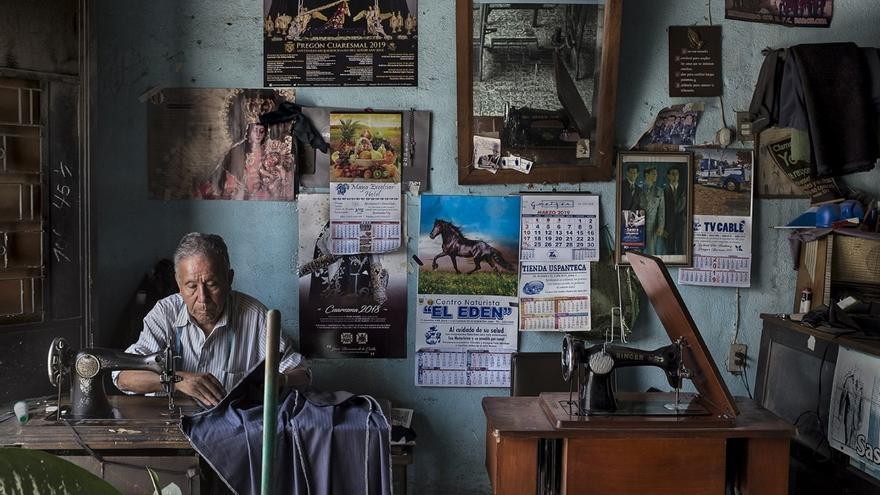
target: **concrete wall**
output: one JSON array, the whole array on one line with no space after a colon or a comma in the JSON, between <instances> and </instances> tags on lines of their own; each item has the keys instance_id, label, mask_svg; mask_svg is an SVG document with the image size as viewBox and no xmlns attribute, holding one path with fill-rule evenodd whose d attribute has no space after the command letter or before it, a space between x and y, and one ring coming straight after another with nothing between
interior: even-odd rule
<instances>
[{"instance_id":1,"label":"concrete wall","mask_svg":"<svg viewBox=\"0 0 880 495\"><path fill-rule=\"evenodd\" d=\"M169 256L181 234L193 230L220 232L228 241L236 271L236 287L282 310L284 331L298 338L295 257L297 212L294 203L148 201L146 173L146 108L137 97L154 86L231 87L258 87L262 84L261 2L97 0L93 16L97 39L97 127L94 133L94 186L97 212L97 289L100 338L108 338L144 271L160 257ZM667 97L667 25L708 24L710 7L713 22L723 25L725 105L730 121L734 110L746 110L762 59L760 49L801 43L851 40L866 46L880 46L879 12L873 0L838 1L832 29L799 29L725 21L721 0L625 0L616 140L626 147L634 141L660 108L681 101ZM340 360L314 363L318 386L372 393L416 410L415 426L419 435L415 463L410 470L410 484L415 493L487 493L489 484L484 467L484 422L480 406L483 395L507 395L507 389L420 389L413 386L413 357L403 360ZM519 187L462 187L457 185L455 107L454 0L421 0L420 5L420 79L418 88L384 89L300 89L297 101L309 105L415 108L433 111L431 192L442 194L508 194ZM751 358L756 358L760 335L759 313L789 311L794 291L794 273L790 270L785 233L770 229L806 208L805 200L764 200L756 202L753 286L742 292L740 340L749 345ZM735 328L734 290L683 287L681 292L715 358L722 365ZM632 338L635 345L647 348L668 342L651 310L645 310ZM698 133L698 141L708 140L721 125L717 99L705 99L706 109ZM525 351L558 350L560 336L544 334L522 335L519 348ZM660 371L646 370L623 377L631 390L666 386ZM591 183L559 187L601 193L605 218L614 205L613 183ZM879 195L877 171L852 177L849 182ZM745 388L734 376L724 376L734 395L745 395ZM416 224L418 208L410 208L411 226Z\"/></svg>"}]
</instances>

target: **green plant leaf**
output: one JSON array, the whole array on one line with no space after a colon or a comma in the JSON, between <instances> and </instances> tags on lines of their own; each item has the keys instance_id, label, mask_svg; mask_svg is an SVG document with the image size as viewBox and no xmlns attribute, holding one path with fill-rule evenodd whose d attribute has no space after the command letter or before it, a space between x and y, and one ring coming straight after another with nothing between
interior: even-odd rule
<instances>
[{"instance_id":1,"label":"green plant leaf","mask_svg":"<svg viewBox=\"0 0 880 495\"><path fill-rule=\"evenodd\" d=\"M154 488L154 494L160 494L163 492L160 488L158 475L151 468L147 467L147 470L152 484Z\"/></svg>"},{"instance_id":2,"label":"green plant leaf","mask_svg":"<svg viewBox=\"0 0 880 495\"><path fill-rule=\"evenodd\" d=\"M0 448L0 493L13 493L17 495L37 495L56 492L65 493L80 493L92 495L121 495L121 492L100 478L80 467L61 458L45 452L20 448Z\"/></svg>"}]
</instances>

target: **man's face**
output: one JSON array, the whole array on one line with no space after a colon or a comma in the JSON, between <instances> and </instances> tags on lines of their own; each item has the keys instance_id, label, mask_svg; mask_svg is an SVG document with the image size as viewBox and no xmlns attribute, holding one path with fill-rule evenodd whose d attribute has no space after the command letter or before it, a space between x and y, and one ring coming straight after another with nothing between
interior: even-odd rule
<instances>
[{"instance_id":1,"label":"man's face","mask_svg":"<svg viewBox=\"0 0 880 495\"><path fill-rule=\"evenodd\" d=\"M678 185L679 179L679 171L675 169L670 169L667 175L667 178L669 183L674 185Z\"/></svg>"},{"instance_id":2,"label":"man's face","mask_svg":"<svg viewBox=\"0 0 880 495\"><path fill-rule=\"evenodd\" d=\"M203 255L194 255L180 260L175 270L175 277L185 304L189 313L201 328L212 329L223 313L227 297L231 289L232 270L224 274L218 263Z\"/></svg>"},{"instance_id":3,"label":"man's face","mask_svg":"<svg viewBox=\"0 0 880 495\"><path fill-rule=\"evenodd\" d=\"M631 168L627 170L627 174L626 174L628 181L633 182L633 184L636 180L638 175L638 169L636 168Z\"/></svg>"},{"instance_id":4,"label":"man's face","mask_svg":"<svg viewBox=\"0 0 880 495\"><path fill-rule=\"evenodd\" d=\"M650 170L645 173L645 181L649 184L653 185L656 181L657 177L657 172L655 168L654 170Z\"/></svg>"}]
</instances>

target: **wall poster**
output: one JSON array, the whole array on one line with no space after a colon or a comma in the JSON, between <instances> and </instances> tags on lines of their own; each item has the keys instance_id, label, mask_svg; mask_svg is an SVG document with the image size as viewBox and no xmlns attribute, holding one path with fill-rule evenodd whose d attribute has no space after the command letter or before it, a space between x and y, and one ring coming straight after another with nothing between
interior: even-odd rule
<instances>
[{"instance_id":1,"label":"wall poster","mask_svg":"<svg viewBox=\"0 0 880 495\"><path fill-rule=\"evenodd\" d=\"M721 26L669 26L669 92L671 97L700 97L721 96L723 92Z\"/></svg>"},{"instance_id":2,"label":"wall poster","mask_svg":"<svg viewBox=\"0 0 880 495\"><path fill-rule=\"evenodd\" d=\"M418 18L417 0L264 0L263 38L264 42L264 85L268 87L313 86L418 86L417 62Z\"/></svg>"},{"instance_id":3,"label":"wall poster","mask_svg":"<svg viewBox=\"0 0 880 495\"><path fill-rule=\"evenodd\" d=\"M317 358L346 358L355 357L406 358L407 288L406 256L404 251L387 254L359 254L340 256L331 254L330 247L329 196L325 194L311 194L299 196L299 246L298 251L301 348L304 355Z\"/></svg>"},{"instance_id":4,"label":"wall poster","mask_svg":"<svg viewBox=\"0 0 880 495\"><path fill-rule=\"evenodd\" d=\"M680 284L727 287L750 287L753 189L753 152L747 149L733 149L693 148L695 168L693 239L694 254L692 267L679 269L678 280Z\"/></svg>"},{"instance_id":5,"label":"wall poster","mask_svg":"<svg viewBox=\"0 0 880 495\"><path fill-rule=\"evenodd\" d=\"M331 156L330 184L331 202L330 209L331 253L339 255L366 253L381 253L395 251L401 247L401 155L402 113L330 113L330 134Z\"/></svg>"},{"instance_id":6,"label":"wall poster","mask_svg":"<svg viewBox=\"0 0 880 495\"><path fill-rule=\"evenodd\" d=\"M418 251L420 263L416 319L416 357L415 384L421 386L486 387L507 387L510 383L510 354L517 349L517 276L520 206L520 197L427 195L421 197L420 233Z\"/></svg>"},{"instance_id":7,"label":"wall poster","mask_svg":"<svg viewBox=\"0 0 880 495\"><path fill-rule=\"evenodd\" d=\"M520 329L540 331L587 331L591 329L590 282L590 262L599 260L599 197L594 195L542 195L521 195L520 269L519 290L520 310Z\"/></svg>"},{"instance_id":8,"label":"wall poster","mask_svg":"<svg viewBox=\"0 0 880 495\"><path fill-rule=\"evenodd\" d=\"M682 147L694 145L697 128L704 109L703 103L686 103L673 105L660 110L657 115L650 129L646 130L639 139L633 149L648 151L680 151Z\"/></svg>"},{"instance_id":9,"label":"wall poster","mask_svg":"<svg viewBox=\"0 0 880 495\"><path fill-rule=\"evenodd\" d=\"M281 102L294 100L293 90L235 89L167 88L157 92L150 97L148 108L148 185L150 198L163 200L182 199L215 199L292 201L294 197L295 158L292 154L288 123L266 126L259 123L259 115L275 110Z\"/></svg>"},{"instance_id":10,"label":"wall poster","mask_svg":"<svg viewBox=\"0 0 880 495\"><path fill-rule=\"evenodd\" d=\"M849 456L852 465L880 480L880 358L841 346L839 350L831 395L828 431L828 441L831 446Z\"/></svg>"},{"instance_id":11,"label":"wall poster","mask_svg":"<svg viewBox=\"0 0 880 495\"><path fill-rule=\"evenodd\" d=\"M824 178L820 179L812 177L811 162L796 158L796 154L793 150L793 138L791 129L770 128L761 133L759 138L761 147L759 157L764 160L759 162L762 179L771 178L762 182L764 197L809 197L813 206L842 200L843 196L834 178ZM784 187L769 187L782 183Z\"/></svg>"},{"instance_id":12,"label":"wall poster","mask_svg":"<svg viewBox=\"0 0 880 495\"><path fill-rule=\"evenodd\" d=\"M830 27L833 14L833 8L834 0L725 0L725 15L727 19L801 27Z\"/></svg>"}]
</instances>

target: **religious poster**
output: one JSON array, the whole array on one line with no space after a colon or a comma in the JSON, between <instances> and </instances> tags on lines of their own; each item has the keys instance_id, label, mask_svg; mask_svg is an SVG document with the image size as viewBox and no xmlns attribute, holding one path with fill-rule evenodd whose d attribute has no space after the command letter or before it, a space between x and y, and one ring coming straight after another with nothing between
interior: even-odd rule
<instances>
[{"instance_id":1,"label":"religious poster","mask_svg":"<svg viewBox=\"0 0 880 495\"><path fill-rule=\"evenodd\" d=\"M828 422L828 441L830 446L849 456L853 466L874 477L880 479L880 358L841 346L839 350L833 381Z\"/></svg>"},{"instance_id":2,"label":"religious poster","mask_svg":"<svg viewBox=\"0 0 880 495\"><path fill-rule=\"evenodd\" d=\"M834 0L725 0L725 14L727 19L739 20L752 22L776 24L799 27L829 27L833 16L833 8Z\"/></svg>"},{"instance_id":3,"label":"religious poster","mask_svg":"<svg viewBox=\"0 0 880 495\"><path fill-rule=\"evenodd\" d=\"M669 43L669 92L671 97L706 97L721 96L723 92L721 65L721 26L671 26L668 31Z\"/></svg>"},{"instance_id":4,"label":"religious poster","mask_svg":"<svg viewBox=\"0 0 880 495\"><path fill-rule=\"evenodd\" d=\"M263 125L259 123L259 115L276 109L282 101L293 101L294 93L290 90L169 88L158 91L150 97L148 105L148 185L150 198L163 200L182 199L212 199L294 201L294 178L296 163L292 153L289 124Z\"/></svg>"},{"instance_id":5,"label":"religious poster","mask_svg":"<svg viewBox=\"0 0 880 495\"><path fill-rule=\"evenodd\" d=\"M365 253L381 253L395 251L401 247L401 155L402 115L398 113L330 113L330 135L331 157L330 184L331 200L330 209L331 253L338 255Z\"/></svg>"},{"instance_id":6,"label":"religious poster","mask_svg":"<svg viewBox=\"0 0 880 495\"><path fill-rule=\"evenodd\" d=\"M417 60L418 18L418 0L264 0L263 38L264 42L264 85L268 87L313 86L418 86Z\"/></svg>"},{"instance_id":7,"label":"religious poster","mask_svg":"<svg viewBox=\"0 0 880 495\"><path fill-rule=\"evenodd\" d=\"M648 151L679 151L684 147L694 145L697 127L703 111L703 103L688 103L675 105L662 109L657 115L650 129L644 132L633 149Z\"/></svg>"},{"instance_id":8,"label":"religious poster","mask_svg":"<svg viewBox=\"0 0 880 495\"><path fill-rule=\"evenodd\" d=\"M678 280L680 284L726 287L750 287L752 249L753 157L752 149L693 148L695 171L693 234L693 267L679 269Z\"/></svg>"},{"instance_id":9,"label":"religious poster","mask_svg":"<svg viewBox=\"0 0 880 495\"><path fill-rule=\"evenodd\" d=\"M599 197L595 195L564 194L521 195L520 270L519 286L520 314L520 329L532 331L587 331L591 329L590 284L590 262L599 260Z\"/></svg>"},{"instance_id":10,"label":"religious poster","mask_svg":"<svg viewBox=\"0 0 880 495\"><path fill-rule=\"evenodd\" d=\"M358 357L381 358L406 358L407 288L406 255L403 251L387 254L334 255L330 250L329 196L325 194L309 194L298 197L299 239L298 260L301 352L311 358L347 358Z\"/></svg>"},{"instance_id":11,"label":"religious poster","mask_svg":"<svg viewBox=\"0 0 880 495\"><path fill-rule=\"evenodd\" d=\"M520 209L520 198L513 196L450 196L428 195L421 197L421 212L418 256L420 265L416 317L416 357L415 384L421 386L485 387L508 387L510 382L510 354L517 349L517 326L519 309L517 303L517 276Z\"/></svg>"}]
</instances>

